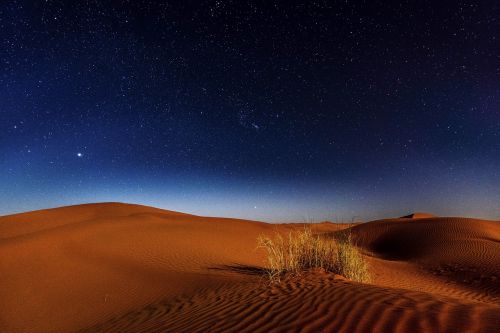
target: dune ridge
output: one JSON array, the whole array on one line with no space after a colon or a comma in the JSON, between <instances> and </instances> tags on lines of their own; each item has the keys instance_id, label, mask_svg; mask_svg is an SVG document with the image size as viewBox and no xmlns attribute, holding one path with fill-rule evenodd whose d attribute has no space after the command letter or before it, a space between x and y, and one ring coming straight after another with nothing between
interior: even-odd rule
<instances>
[{"instance_id":1,"label":"dune ridge","mask_svg":"<svg viewBox=\"0 0 500 333\"><path fill-rule=\"evenodd\" d=\"M405 218L382 220L348 226L326 223L312 225L313 230L327 238L341 232L350 232L367 259L373 278L372 284L359 284L335 275L316 271L289 278L277 285L270 285L261 274L265 254L255 248L258 235L285 231L302 226L290 224L277 225L234 219L202 217L137 205L114 203L104 203L64 207L0 217L0 332L285 332L290 331L319 332L496 332L500 326L500 222L473 219L426 217L415 219Z\"/></svg>"}]
</instances>

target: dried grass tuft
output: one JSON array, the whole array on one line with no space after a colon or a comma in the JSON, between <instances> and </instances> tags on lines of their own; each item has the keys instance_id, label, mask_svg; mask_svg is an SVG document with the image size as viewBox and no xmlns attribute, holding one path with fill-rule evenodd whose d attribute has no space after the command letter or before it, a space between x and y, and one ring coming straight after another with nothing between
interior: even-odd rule
<instances>
[{"instance_id":1,"label":"dried grass tuft","mask_svg":"<svg viewBox=\"0 0 500 333\"><path fill-rule=\"evenodd\" d=\"M318 235L314 235L310 228L306 227L300 231L289 232L287 236L277 233L274 238L262 235L258 239L258 246L267 250L267 266L266 271L271 281L279 281L281 277L287 274L299 274L305 270L317 268L342 275L352 280L360 282L368 282L370 279L367 266L362 256L357 248L353 243L350 235L344 236L335 240L322 238Z\"/></svg>"}]
</instances>

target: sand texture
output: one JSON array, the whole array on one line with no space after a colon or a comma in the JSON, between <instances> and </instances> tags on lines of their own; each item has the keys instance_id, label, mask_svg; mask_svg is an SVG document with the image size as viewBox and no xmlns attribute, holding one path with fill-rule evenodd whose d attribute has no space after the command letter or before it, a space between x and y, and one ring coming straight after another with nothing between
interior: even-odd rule
<instances>
[{"instance_id":1,"label":"sand texture","mask_svg":"<svg viewBox=\"0 0 500 333\"><path fill-rule=\"evenodd\" d=\"M256 248L258 235L287 231L302 226L291 224L273 224L233 219L201 217L136 205L112 203L101 203L58 208L0 217L0 333L87 332L478 332L500 332L500 222L460 218L443 218L421 213L402 218L375 221L352 226L324 223L313 225L313 230L325 237L349 231L367 260L373 281L369 284L360 284L330 273L314 271L283 279L279 284L269 284L262 272L266 253Z\"/></svg>"}]
</instances>

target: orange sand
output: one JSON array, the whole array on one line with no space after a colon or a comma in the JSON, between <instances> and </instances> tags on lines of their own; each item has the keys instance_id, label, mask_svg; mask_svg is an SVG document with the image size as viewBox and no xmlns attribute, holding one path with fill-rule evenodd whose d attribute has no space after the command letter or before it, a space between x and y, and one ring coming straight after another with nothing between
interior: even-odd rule
<instances>
[{"instance_id":1,"label":"orange sand","mask_svg":"<svg viewBox=\"0 0 500 333\"><path fill-rule=\"evenodd\" d=\"M65 207L0 217L0 332L297 332L500 332L500 222L458 218L438 218L423 214L402 218L358 224L349 229L368 260L373 279L372 284L359 284L324 272L310 272L270 286L259 269L265 264L263 251L255 248L258 235L300 227L296 225L277 225L233 219L201 217L136 205L106 203ZM348 227L329 223L314 224L313 230L327 237Z\"/></svg>"}]
</instances>

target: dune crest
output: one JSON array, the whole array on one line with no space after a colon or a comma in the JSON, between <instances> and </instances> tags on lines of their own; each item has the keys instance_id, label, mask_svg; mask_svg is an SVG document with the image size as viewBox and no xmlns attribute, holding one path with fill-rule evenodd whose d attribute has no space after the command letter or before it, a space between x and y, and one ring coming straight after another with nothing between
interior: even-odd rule
<instances>
[{"instance_id":1,"label":"dune crest","mask_svg":"<svg viewBox=\"0 0 500 333\"><path fill-rule=\"evenodd\" d=\"M434 215L429 213L421 212L417 212L404 216L400 217L402 218L415 219L426 218L430 218L437 217Z\"/></svg>"},{"instance_id":2,"label":"dune crest","mask_svg":"<svg viewBox=\"0 0 500 333\"><path fill-rule=\"evenodd\" d=\"M0 217L0 332L7 332L216 332L284 332L301 329L306 332L330 331L343 332L494 332L500 325L500 222L469 219L419 216L410 220L406 218L373 221L348 228L368 262L373 278L372 284L355 283L336 275L320 272L311 272L285 279L282 283L271 285L263 277L264 253L255 248L258 235L291 230L301 225L278 225L234 219L201 217L137 205L104 203L65 207ZM311 227L326 238L347 230L348 226L323 223Z\"/></svg>"}]
</instances>

